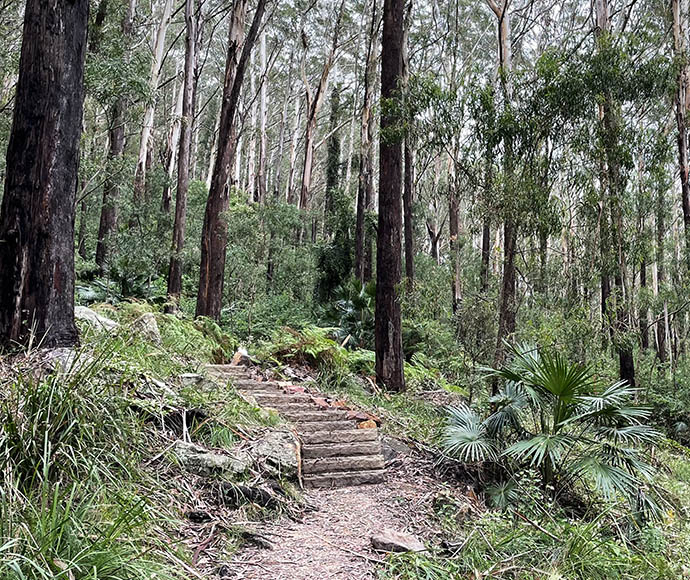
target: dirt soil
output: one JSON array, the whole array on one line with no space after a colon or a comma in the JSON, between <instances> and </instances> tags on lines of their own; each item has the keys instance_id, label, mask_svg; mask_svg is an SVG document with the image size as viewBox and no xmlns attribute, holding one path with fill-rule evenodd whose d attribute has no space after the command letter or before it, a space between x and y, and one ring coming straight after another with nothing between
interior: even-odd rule
<instances>
[{"instance_id":1,"label":"dirt soil","mask_svg":"<svg viewBox=\"0 0 690 580\"><path fill-rule=\"evenodd\" d=\"M407 458L405 462L390 470L384 483L364 486L322 490L305 490L305 497L312 509L305 512L300 523L287 517L263 523L261 527L252 530L270 542L273 547L246 546L238 551L222 572L221 578L228 580L316 580L337 579L360 580L376 578L377 561L386 558L371 548L370 537L385 528L412 533L425 540L432 534L428 521L433 498L442 487L442 483L428 475L429 468Z\"/></svg>"}]
</instances>

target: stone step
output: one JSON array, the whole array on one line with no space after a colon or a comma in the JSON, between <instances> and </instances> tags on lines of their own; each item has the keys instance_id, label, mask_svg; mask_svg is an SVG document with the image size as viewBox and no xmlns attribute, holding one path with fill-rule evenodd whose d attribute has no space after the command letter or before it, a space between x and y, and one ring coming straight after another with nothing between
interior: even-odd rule
<instances>
[{"instance_id":1,"label":"stone step","mask_svg":"<svg viewBox=\"0 0 690 580\"><path fill-rule=\"evenodd\" d=\"M205 369L211 374L221 375L242 376L249 376L249 368L242 366L226 365L222 365L208 364L210 365L205 365Z\"/></svg>"},{"instance_id":2,"label":"stone step","mask_svg":"<svg viewBox=\"0 0 690 580\"><path fill-rule=\"evenodd\" d=\"M334 421L327 420L318 421L303 423L299 424L298 432L303 436L311 433L318 432L351 431L354 426L352 421L348 420L332 420Z\"/></svg>"},{"instance_id":3,"label":"stone step","mask_svg":"<svg viewBox=\"0 0 690 580\"><path fill-rule=\"evenodd\" d=\"M312 399L309 395L301 394L277 393L274 391L257 391L252 393L259 403L263 405L276 405L286 403L311 403Z\"/></svg>"},{"instance_id":4,"label":"stone step","mask_svg":"<svg viewBox=\"0 0 690 580\"><path fill-rule=\"evenodd\" d=\"M338 430L334 431L330 430L306 432L299 434L304 445L312 445L334 443L367 442L378 440L378 429L373 428L363 429L356 429L352 428L352 423L348 422L349 430Z\"/></svg>"},{"instance_id":5,"label":"stone step","mask_svg":"<svg viewBox=\"0 0 690 580\"><path fill-rule=\"evenodd\" d=\"M368 456L381 455L382 450L380 442L376 441L365 441L363 442L335 443L312 445L303 445L302 450L302 457L305 459L333 457Z\"/></svg>"},{"instance_id":6,"label":"stone step","mask_svg":"<svg viewBox=\"0 0 690 580\"><path fill-rule=\"evenodd\" d=\"M319 407L310 402L301 403L299 402L294 402L265 403L262 401L256 401L262 406L274 409L286 417L298 417L305 414L309 414L320 411Z\"/></svg>"},{"instance_id":7,"label":"stone step","mask_svg":"<svg viewBox=\"0 0 690 580\"><path fill-rule=\"evenodd\" d=\"M342 472L330 472L303 476L305 486L313 488L336 487L354 486L359 485L380 483L384 480L385 470L370 470L366 471Z\"/></svg>"},{"instance_id":8,"label":"stone step","mask_svg":"<svg viewBox=\"0 0 690 580\"><path fill-rule=\"evenodd\" d=\"M280 411L280 414L284 416L287 419L297 424L317 422L330 422L342 420L347 420L347 415L341 411L337 410L320 410L316 407L313 407L314 410L307 411L303 410L292 410Z\"/></svg>"},{"instance_id":9,"label":"stone step","mask_svg":"<svg viewBox=\"0 0 690 580\"><path fill-rule=\"evenodd\" d=\"M331 457L308 459L303 459L302 466L303 473L307 474L352 471L367 471L385 468L385 462L382 455L379 454L375 455L370 455L339 457Z\"/></svg>"},{"instance_id":10,"label":"stone step","mask_svg":"<svg viewBox=\"0 0 690 580\"><path fill-rule=\"evenodd\" d=\"M233 381L233 385L237 390L254 391L273 391L282 392L282 389L278 383L273 381L259 381L252 379L235 379Z\"/></svg>"}]
</instances>

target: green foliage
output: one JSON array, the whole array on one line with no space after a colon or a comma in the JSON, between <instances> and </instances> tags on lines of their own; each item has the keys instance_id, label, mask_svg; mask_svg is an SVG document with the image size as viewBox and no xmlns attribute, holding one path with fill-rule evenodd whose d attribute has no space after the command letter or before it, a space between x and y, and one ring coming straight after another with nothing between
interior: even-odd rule
<instances>
[{"instance_id":1,"label":"green foliage","mask_svg":"<svg viewBox=\"0 0 690 580\"><path fill-rule=\"evenodd\" d=\"M141 580L182 578L172 567L167 567L142 550L149 521L144 502L134 497L115 496L103 489L95 491L80 483L43 485L24 494L6 485L0 490L0 579L5 580L44 580L48 578L70 580Z\"/></svg>"},{"instance_id":2,"label":"green foliage","mask_svg":"<svg viewBox=\"0 0 690 580\"><path fill-rule=\"evenodd\" d=\"M684 575L682 560L669 560L669 554L662 549L649 550L647 540L636 545L622 541L602 516L577 523L562 517L550 517L545 519L540 529L514 514L491 512L484 515L455 541L463 548L450 555L420 554L395 555L389 558L387 567L379 574L384 579L413 579L422 578L439 579L474 577L520 580L638 580L649 578L664 580L674 580ZM649 538L659 537L659 529L651 528L644 535Z\"/></svg>"},{"instance_id":3,"label":"green foliage","mask_svg":"<svg viewBox=\"0 0 690 580\"><path fill-rule=\"evenodd\" d=\"M342 342L347 341L347 347L373 348L374 340L374 317L376 286L374 280L364 285L358 279L352 278L345 284L335 289L333 299L325 313L325 320L338 328L337 337Z\"/></svg>"},{"instance_id":4,"label":"green foliage","mask_svg":"<svg viewBox=\"0 0 690 580\"><path fill-rule=\"evenodd\" d=\"M653 471L644 458L643 446L656 442L660 434L645 423L650 417L649 409L631 403L635 390L622 381L602 388L591 369L579 364L569 363L559 352L551 353L524 346L512 348L513 362L503 369L491 371L493 375L506 381L504 389L490 399L493 411L485 419L465 405L450 409L445 441L446 450L465 462L489 461L500 462L509 473L516 466L539 469L544 486L555 491L555 497L572 489L575 483L593 488L609 500L621 496L627 499L634 513L643 512L648 516L659 517L659 508L649 495Z\"/></svg>"},{"instance_id":5,"label":"green foliage","mask_svg":"<svg viewBox=\"0 0 690 580\"><path fill-rule=\"evenodd\" d=\"M325 241L316 247L316 265L318 276L316 283L316 294L320 302L324 303L331 299L336 289L342 286L351 274L354 263L354 241L349 233L354 230L354 217L351 208L352 202L347 193L338 188L328 191L328 198L329 213L324 227L327 233Z\"/></svg>"}]
</instances>

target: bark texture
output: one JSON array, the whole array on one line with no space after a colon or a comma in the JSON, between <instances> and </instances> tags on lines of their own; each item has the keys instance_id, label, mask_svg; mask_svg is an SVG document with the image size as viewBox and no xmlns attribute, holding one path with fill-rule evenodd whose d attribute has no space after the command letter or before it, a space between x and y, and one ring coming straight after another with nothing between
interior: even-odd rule
<instances>
[{"instance_id":1,"label":"bark texture","mask_svg":"<svg viewBox=\"0 0 690 580\"><path fill-rule=\"evenodd\" d=\"M32 337L46 347L69 346L77 344L78 336L74 320L74 241L75 207L84 94L83 81L89 7L88 0L28 0L25 11L22 46L13 122L7 154L7 170L0 217L0 269L0 336L5 345L28 343Z\"/></svg>"},{"instance_id":2,"label":"bark texture","mask_svg":"<svg viewBox=\"0 0 690 580\"><path fill-rule=\"evenodd\" d=\"M185 53L185 62L180 140L179 144L176 201L172 248L169 270L167 293L174 300L178 301L182 290L182 254L185 242L186 223L187 196L190 180L190 166L192 147L192 132L196 100L197 30L198 26L199 0L186 0L185 9L186 36Z\"/></svg>"},{"instance_id":3,"label":"bark texture","mask_svg":"<svg viewBox=\"0 0 690 580\"><path fill-rule=\"evenodd\" d=\"M229 37L217 153L205 213L202 232L200 278L196 309L196 315L219 319L222 302L228 229L222 214L228 209L230 188L228 182L235 159L237 141L235 121L242 84L252 48L255 42L265 9L267 0L259 0L250 28L245 38L244 31L247 0L236 0L230 19Z\"/></svg>"},{"instance_id":4,"label":"bark texture","mask_svg":"<svg viewBox=\"0 0 690 580\"><path fill-rule=\"evenodd\" d=\"M373 150L374 126L372 118L373 89L376 58L375 46L377 19L376 0L371 5L371 13L364 78L364 93L361 117L360 140L360 153L357 198L355 241L355 277L362 282L368 282L371 278L371 263L372 251L370 238L366 225L366 212L372 210L373 198Z\"/></svg>"},{"instance_id":5,"label":"bark texture","mask_svg":"<svg viewBox=\"0 0 690 580\"><path fill-rule=\"evenodd\" d=\"M386 105L386 101L399 99L402 77L404 24L404 0L384 0L381 70L381 98L383 103L381 119L379 205L377 252L377 282L375 318L376 379L389 390L403 391L405 387L403 364L401 321L401 309L398 293L401 280L402 190L402 144L394 129L399 121L396 114Z\"/></svg>"}]
</instances>

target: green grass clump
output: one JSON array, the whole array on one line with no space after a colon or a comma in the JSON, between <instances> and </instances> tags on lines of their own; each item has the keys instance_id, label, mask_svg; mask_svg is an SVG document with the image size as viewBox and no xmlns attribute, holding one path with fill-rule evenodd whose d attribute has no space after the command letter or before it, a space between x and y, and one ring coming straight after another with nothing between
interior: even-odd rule
<instances>
[{"instance_id":1,"label":"green grass clump","mask_svg":"<svg viewBox=\"0 0 690 580\"><path fill-rule=\"evenodd\" d=\"M119 385L108 380L129 351L114 349L120 342L100 343L104 350L91 350L92 344L78 352L73 362L52 375L36 376L28 370L18 370L2 384L3 399L0 408L0 464L3 468L0 483L0 580L26 580L54 578L69 580L176 578L178 574L163 550L164 524L164 510L154 509L147 498L146 477L139 467L147 446L142 424Z\"/></svg>"}]
</instances>

